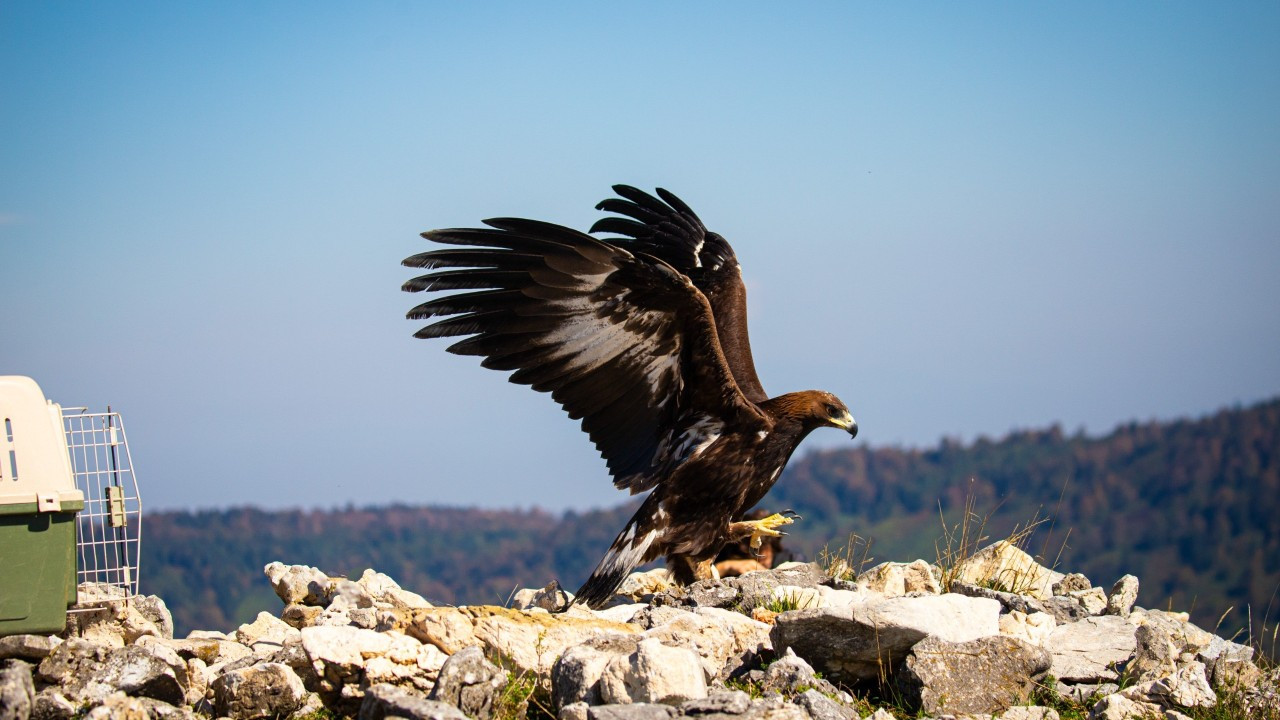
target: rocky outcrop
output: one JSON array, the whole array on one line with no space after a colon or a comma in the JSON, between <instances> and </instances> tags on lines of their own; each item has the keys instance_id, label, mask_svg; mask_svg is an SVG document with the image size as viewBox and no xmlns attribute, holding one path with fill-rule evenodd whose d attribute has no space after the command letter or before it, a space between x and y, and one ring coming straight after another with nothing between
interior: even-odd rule
<instances>
[{"instance_id":1,"label":"rocky outcrop","mask_svg":"<svg viewBox=\"0 0 1280 720\"><path fill-rule=\"evenodd\" d=\"M0 638L0 720L69 720L73 718L306 718L322 712L341 717L513 720L534 706L563 720L666 720L682 717L716 720L889 720L884 707L867 716L867 698L892 697L923 717L971 715L1021 720L1053 720L1056 711L1032 704L1053 677L1057 694L1089 701L1094 718L1121 718L1148 712L1172 719L1217 702L1219 687L1244 688L1253 708L1280 702L1274 683L1253 661L1252 650L1203 631L1181 614L1136 608L1137 579L1126 575L1106 593L1081 575L1050 572L1008 543L997 543L947 574L923 561L881 564L852 581L829 579L817 565L800 563L676 589L662 572L637 573L607 609L561 608L568 595L556 584L518 592L516 607L436 607L372 569L356 580L330 577L316 568L271 563L263 570L283 606L229 632L203 631L174 639L167 609L159 598L121 598L89 588L90 606L58 637L28 635Z\"/></svg>"}]
</instances>

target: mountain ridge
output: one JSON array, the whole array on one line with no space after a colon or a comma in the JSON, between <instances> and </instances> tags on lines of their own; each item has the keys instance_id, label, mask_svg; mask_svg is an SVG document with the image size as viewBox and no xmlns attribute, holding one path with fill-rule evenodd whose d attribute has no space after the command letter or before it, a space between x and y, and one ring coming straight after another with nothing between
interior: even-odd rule
<instances>
[{"instance_id":1,"label":"mountain ridge","mask_svg":"<svg viewBox=\"0 0 1280 720\"><path fill-rule=\"evenodd\" d=\"M1105 586L1129 571L1143 579L1141 602L1154 607L1192 605L1193 619L1212 629L1229 606L1240 609L1221 623L1230 630L1247 627L1251 608L1254 634L1280 614L1280 485L1280 397L1245 407L1234 407L1193 419L1123 423L1105 436L1067 435L1059 428L1014 431L999 439L978 438L969 444L947 439L932 448L867 447L812 452L796 458L762 505L771 509L792 508L804 515L786 544L802 557L815 558L824 546L843 547L851 534L870 539L875 560L935 559L935 542L963 517L967 501L976 509L971 520L992 542L1040 517L1045 519L1023 545L1050 563L1056 559ZM571 588L584 578L636 505L634 501L613 508L587 511L505 510L398 505L355 508L269 511L252 508L147 513L141 571L144 590L168 598L179 627L233 627L274 603L259 581L263 565L279 557L295 558L337 574L357 575L374 566L397 577L405 587L441 603L503 603L517 587L540 586L555 578Z\"/></svg>"}]
</instances>

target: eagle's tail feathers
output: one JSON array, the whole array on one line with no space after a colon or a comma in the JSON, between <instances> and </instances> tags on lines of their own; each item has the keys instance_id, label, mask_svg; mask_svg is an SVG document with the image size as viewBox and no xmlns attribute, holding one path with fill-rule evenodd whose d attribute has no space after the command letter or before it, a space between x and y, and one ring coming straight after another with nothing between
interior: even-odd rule
<instances>
[{"instance_id":1,"label":"eagle's tail feathers","mask_svg":"<svg viewBox=\"0 0 1280 720\"><path fill-rule=\"evenodd\" d=\"M649 559L646 555L658 533L656 529L650 530L641 535L637 533L637 520L633 518L619 535L589 577L575 595L573 602L586 604L589 608L598 609L606 603L626 578L636 567Z\"/></svg>"}]
</instances>

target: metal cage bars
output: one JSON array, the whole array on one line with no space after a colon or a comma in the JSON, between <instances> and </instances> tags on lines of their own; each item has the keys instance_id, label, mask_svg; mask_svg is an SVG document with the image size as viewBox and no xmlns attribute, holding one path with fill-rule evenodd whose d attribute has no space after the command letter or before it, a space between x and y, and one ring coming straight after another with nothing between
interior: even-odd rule
<instances>
[{"instance_id":1,"label":"metal cage bars","mask_svg":"<svg viewBox=\"0 0 1280 720\"><path fill-rule=\"evenodd\" d=\"M87 413L84 408L63 408L63 420L76 487L84 493L84 510L79 514L77 549L79 556L78 583L103 583L121 588L130 596L138 595L138 570L141 534L141 503L121 416L108 408L106 413Z\"/></svg>"}]
</instances>

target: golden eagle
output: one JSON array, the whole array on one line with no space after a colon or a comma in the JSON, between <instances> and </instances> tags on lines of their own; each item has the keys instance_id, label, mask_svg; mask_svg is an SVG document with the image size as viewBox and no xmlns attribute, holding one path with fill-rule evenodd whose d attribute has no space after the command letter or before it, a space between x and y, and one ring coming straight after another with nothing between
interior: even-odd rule
<instances>
[{"instance_id":1,"label":"golden eagle","mask_svg":"<svg viewBox=\"0 0 1280 720\"><path fill-rule=\"evenodd\" d=\"M689 207L672 193L658 188L657 197L620 184L596 208L617 214L600 220L590 230L622 236L600 239L560 225L512 217L484 220L486 228L444 229L421 233L425 239L453 247L413 255L403 264L434 271L404 283L405 291L455 291L412 308L408 318L436 320L416 333L417 338L465 337L448 348L453 354L482 356L483 367L511 372L510 381L547 393L580 423L606 461L616 487L634 494L652 490L574 598L594 608L604 604L634 567L664 555L679 584L710 577L712 560L727 542L773 535L792 519L784 514L749 522L740 518L768 492L801 440L815 428L830 425L856 435L857 425L843 402L829 392L809 390L768 398L756 374L748 341L745 291L737 259L726 239L708 230Z\"/></svg>"}]
</instances>

